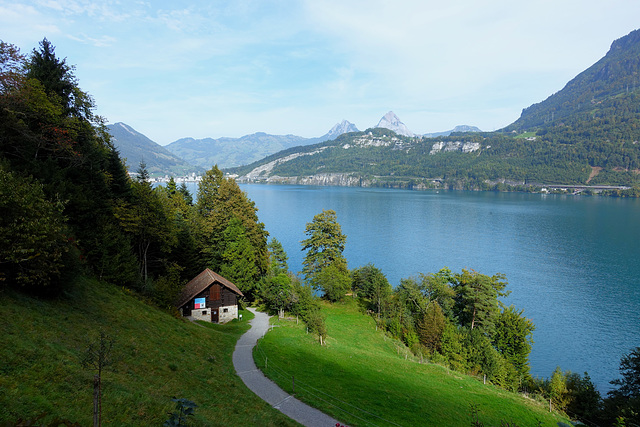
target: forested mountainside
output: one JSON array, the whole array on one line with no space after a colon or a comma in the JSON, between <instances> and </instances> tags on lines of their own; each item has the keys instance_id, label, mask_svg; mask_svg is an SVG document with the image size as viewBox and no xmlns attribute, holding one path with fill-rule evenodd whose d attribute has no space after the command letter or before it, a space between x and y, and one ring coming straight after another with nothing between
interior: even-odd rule
<instances>
[{"instance_id":1,"label":"forested mountainside","mask_svg":"<svg viewBox=\"0 0 640 427\"><path fill-rule=\"evenodd\" d=\"M197 166L193 166L139 132L122 122L107 125L107 129L111 137L114 147L118 150L121 157L124 160L129 171L136 171L141 163L145 163L148 171L151 175L166 175L181 176L193 173L200 175L204 172L204 168Z\"/></svg>"},{"instance_id":2,"label":"forested mountainside","mask_svg":"<svg viewBox=\"0 0 640 427\"><path fill-rule=\"evenodd\" d=\"M481 189L503 188L505 182L512 185L597 185L638 186L640 169L640 77L638 73L640 62L640 31L635 31L615 42L606 56L570 82L566 87L546 100L524 110L520 119L503 130L490 133L454 133L449 136L433 138L400 136L386 129L370 129L364 132L347 134L330 142L287 150L243 168L230 169L240 180L277 182L352 185L374 185L419 188L435 187Z\"/></svg>"}]
</instances>

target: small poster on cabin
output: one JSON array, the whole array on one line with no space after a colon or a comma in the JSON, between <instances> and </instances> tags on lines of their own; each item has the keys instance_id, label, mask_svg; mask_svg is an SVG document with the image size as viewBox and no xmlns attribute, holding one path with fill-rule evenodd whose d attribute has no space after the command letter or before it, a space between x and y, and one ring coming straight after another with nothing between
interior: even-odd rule
<instances>
[{"instance_id":1,"label":"small poster on cabin","mask_svg":"<svg viewBox=\"0 0 640 427\"><path fill-rule=\"evenodd\" d=\"M205 298L195 298L194 303L194 309L201 309L206 308Z\"/></svg>"}]
</instances>

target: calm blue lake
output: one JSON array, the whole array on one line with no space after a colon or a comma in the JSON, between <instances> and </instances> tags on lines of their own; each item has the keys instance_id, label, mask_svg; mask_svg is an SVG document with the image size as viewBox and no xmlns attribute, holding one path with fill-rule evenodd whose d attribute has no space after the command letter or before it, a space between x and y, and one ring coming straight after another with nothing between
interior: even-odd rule
<instances>
[{"instance_id":1,"label":"calm blue lake","mask_svg":"<svg viewBox=\"0 0 640 427\"><path fill-rule=\"evenodd\" d=\"M556 366L579 373L587 371L602 393L610 390L609 381L617 376L620 357L640 343L640 200L597 197L581 197L533 194L447 191L429 192L335 187L240 185L258 209L258 215L271 235L281 242L289 257L290 270L298 273L302 268L301 244L306 223L325 208L335 210L347 240L345 255L352 269L371 262L383 271L394 286L402 279L421 273L435 272L446 266L455 272L467 267L488 275L500 272L506 274L512 294L503 301L525 310L525 315L535 323L534 344L530 359L533 376L549 377Z\"/></svg>"}]
</instances>

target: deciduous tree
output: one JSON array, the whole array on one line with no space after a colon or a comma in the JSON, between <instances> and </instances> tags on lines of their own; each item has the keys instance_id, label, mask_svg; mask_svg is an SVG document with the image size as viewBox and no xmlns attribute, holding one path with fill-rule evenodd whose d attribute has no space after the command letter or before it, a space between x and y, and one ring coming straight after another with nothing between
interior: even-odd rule
<instances>
[{"instance_id":1,"label":"deciduous tree","mask_svg":"<svg viewBox=\"0 0 640 427\"><path fill-rule=\"evenodd\" d=\"M495 321L495 333L493 336L493 343L496 348L514 367L520 376L525 380L529 375L529 356L533 341L532 334L535 329L533 322L523 316L524 310L517 311L513 306L505 307Z\"/></svg>"},{"instance_id":2,"label":"deciduous tree","mask_svg":"<svg viewBox=\"0 0 640 427\"><path fill-rule=\"evenodd\" d=\"M390 296L392 292L391 286L383 272L372 264L369 264L353 271L352 276L352 288L358 297L368 302L368 308L376 312L380 316L385 302Z\"/></svg>"}]
</instances>

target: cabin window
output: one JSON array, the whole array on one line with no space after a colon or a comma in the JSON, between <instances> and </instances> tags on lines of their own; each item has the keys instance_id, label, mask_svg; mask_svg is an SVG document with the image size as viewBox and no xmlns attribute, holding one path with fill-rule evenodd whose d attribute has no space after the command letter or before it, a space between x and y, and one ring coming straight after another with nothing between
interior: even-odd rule
<instances>
[{"instance_id":1,"label":"cabin window","mask_svg":"<svg viewBox=\"0 0 640 427\"><path fill-rule=\"evenodd\" d=\"M205 315L207 315L207 311L205 310L203 311L202 312L203 317Z\"/></svg>"},{"instance_id":2,"label":"cabin window","mask_svg":"<svg viewBox=\"0 0 640 427\"><path fill-rule=\"evenodd\" d=\"M223 311L223 312L227 313L228 312L228 308L224 308Z\"/></svg>"}]
</instances>

